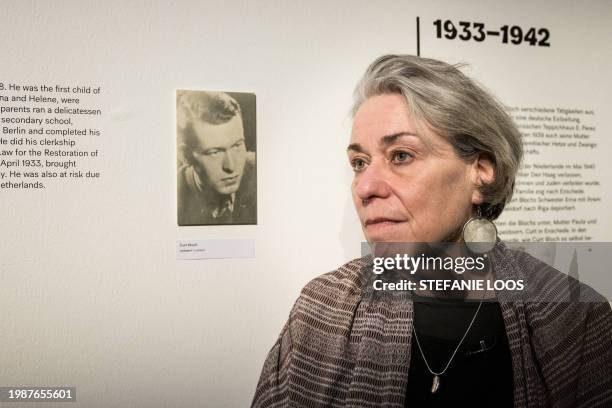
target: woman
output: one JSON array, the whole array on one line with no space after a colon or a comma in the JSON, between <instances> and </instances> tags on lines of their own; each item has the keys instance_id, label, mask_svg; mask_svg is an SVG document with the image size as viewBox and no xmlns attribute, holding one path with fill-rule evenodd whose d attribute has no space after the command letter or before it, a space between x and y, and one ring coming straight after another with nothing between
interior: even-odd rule
<instances>
[{"instance_id":1,"label":"woman","mask_svg":"<svg viewBox=\"0 0 612 408\"><path fill-rule=\"evenodd\" d=\"M584 302L569 302L568 278L524 253L514 252L493 236L486 269L479 277L488 280L525 281L525 292L518 297L503 291L474 290L462 293L463 299L444 297L444 293L422 290L390 293L373 290L372 257L359 258L311 281L301 292L279 337L265 361L252 406L280 406L348 406L359 407L448 406L581 407L612 406L612 315L609 304L588 287L581 287ZM365 236L374 249L381 243L459 243L470 241L470 225L479 225L487 231L510 199L522 152L520 134L502 106L455 67L439 61L404 55L383 56L370 65L356 90L353 127L347 155L355 174L352 186L353 199Z\"/></svg>"}]
</instances>

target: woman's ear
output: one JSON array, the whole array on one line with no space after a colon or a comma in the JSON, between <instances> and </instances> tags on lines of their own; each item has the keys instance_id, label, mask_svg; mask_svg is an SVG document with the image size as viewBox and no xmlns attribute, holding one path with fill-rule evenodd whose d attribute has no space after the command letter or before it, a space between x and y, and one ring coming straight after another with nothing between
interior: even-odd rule
<instances>
[{"instance_id":1,"label":"woman's ear","mask_svg":"<svg viewBox=\"0 0 612 408\"><path fill-rule=\"evenodd\" d=\"M487 184L491 184L495 179L495 165L491 156L486 153L479 153L472 165L472 172L473 178L472 180L476 188L474 190L472 197L473 204L482 204L484 199L480 191L480 187Z\"/></svg>"}]
</instances>

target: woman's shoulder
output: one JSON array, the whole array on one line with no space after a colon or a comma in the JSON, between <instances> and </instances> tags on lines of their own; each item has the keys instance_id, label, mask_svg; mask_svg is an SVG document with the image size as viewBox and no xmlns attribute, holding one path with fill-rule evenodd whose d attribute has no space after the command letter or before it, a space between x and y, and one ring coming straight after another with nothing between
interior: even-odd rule
<instances>
[{"instance_id":1,"label":"woman's shoulder","mask_svg":"<svg viewBox=\"0 0 612 408\"><path fill-rule=\"evenodd\" d=\"M579 401L587 401L595 395L599 399L604 395L608 395L611 384L609 367L612 362L612 310L607 299L590 286L569 275L562 272L524 251L513 251L507 254L514 264L515 272L520 273L525 279L526 292L520 302L524 311L531 346L545 384L550 391L550 401L558 401L576 398L576 406L592 406Z\"/></svg>"},{"instance_id":2,"label":"woman's shoulder","mask_svg":"<svg viewBox=\"0 0 612 408\"><path fill-rule=\"evenodd\" d=\"M525 291L521 300L525 305L528 323L534 332L541 334L538 341L547 349L554 349L559 342L563 342L570 335L576 337L578 333L584 333L587 329L597 333L610 335L612 328L612 311L609 301L595 289L570 274L562 272L545 262L524 251L511 250L509 254L516 269L514 276L518 275L525 279Z\"/></svg>"},{"instance_id":3,"label":"woman's shoulder","mask_svg":"<svg viewBox=\"0 0 612 408\"><path fill-rule=\"evenodd\" d=\"M357 304L362 294L364 283L364 267L368 265L368 256L351 260L336 269L318 276L313 279L306 284L301 291L300 295L296 302L296 309L301 310L308 310L317 314L323 313L328 314L344 314L354 311L354 305Z\"/></svg>"},{"instance_id":4,"label":"woman's shoulder","mask_svg":"<svg viewBox=\"0 0 612 408\"><path fill-rule=\"evenodd\" d=\"M579 280L578 276L572 276L571 270L567 273L562 272L548 263L543 261L524 250L513 250L506 248L512 259L515 267L518 272L516 275L525 279L525 287L527 291L528 301L535 302L583 302L592 303L607 302L604 296L597 292L594 288Z\"/></svg>"},{"instance_id":5,"label":"woman's shoulder","mask_svg":"<svg viewBox=\"0 0 612 408\"><path fill-rule=\"evenodd\" d=\"M324 285L342 285L342 288L348 290L361 289L363 282L363 270L368 264L370 257L360 257L349 261L337 268L321 275L311 280L305 287Z\"/></svg>"}]
</instances>

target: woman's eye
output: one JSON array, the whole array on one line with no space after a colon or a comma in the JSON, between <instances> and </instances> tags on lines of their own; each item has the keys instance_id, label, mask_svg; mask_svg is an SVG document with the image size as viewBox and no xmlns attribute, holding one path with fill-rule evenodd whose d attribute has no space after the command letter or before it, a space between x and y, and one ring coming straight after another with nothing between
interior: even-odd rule
<instances>
[{"instance_id":1,"label":"woman's eye","mask_svg":"<svg viewBox=\"0 0 612 408\"><path fill-rule=\"evenodd\" d=\"M394 151L392 155L392 162L397 163L403 163L409 161L412 157L413 156L409 153L404 151Z\"/></svg>"},{"instance_id":2,"label":"woman's eye","mask_svg":"<svg viewBox=\"0 0 612 408\"><path fill-rule=\"evenodd\" d=\"M357 158L352 160L351 161L351 165L354 171L360 171L364 169L366 164L366 163L363 159Z\"/></svg>"}]
</instances>

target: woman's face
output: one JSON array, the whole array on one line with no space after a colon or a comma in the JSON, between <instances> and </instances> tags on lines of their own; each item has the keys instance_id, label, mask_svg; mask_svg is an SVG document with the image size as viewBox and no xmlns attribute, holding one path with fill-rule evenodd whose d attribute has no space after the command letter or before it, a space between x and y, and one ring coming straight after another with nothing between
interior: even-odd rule
<instances>
[{"instance_id":1,"label":"woman's face","mask_svg":"<svg viewBox=\"0 0 612 408\"><path fill-rule=\"evenodd\" d=\"M481 166L478 159L467 162L457 157L450 143L429 129L417 128L412 120L408 107L403 97L398 94L385 94L370 98L362 104L354 118L348 155L354 174L352 189L353 199L367 242L429 242L456 241L459 237L462 226L469 217L473 204L481 203L481 196L476 187L481 180Z\"/></svg>"}]
</instances>

